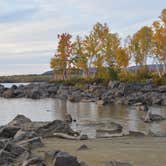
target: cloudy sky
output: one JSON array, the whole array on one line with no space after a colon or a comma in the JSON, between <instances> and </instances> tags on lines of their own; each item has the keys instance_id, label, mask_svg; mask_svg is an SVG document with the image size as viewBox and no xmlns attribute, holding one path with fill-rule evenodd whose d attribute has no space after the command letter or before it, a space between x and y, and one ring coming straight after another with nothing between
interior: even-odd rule
<instances>
[{"instance_id":1,"label":"cloudy sky","mask_svg":"<svg viewBox=\"0 0 166 166\"><path fill-rule=\"evenodd\" d=\"M122 38L137 31L142 25L150 25L153 21L157 19L160 14L162 9L166 7L165 0L94 0L0 0L0 75L22 74L35 73L40 73L49 70L49 62L56 49L57 41L57 33L68 32L74 35L77 34L85 34L89 32L93 25L97 22L108 23L113 32L118 32Z\"/></svg>"}]
</instances>

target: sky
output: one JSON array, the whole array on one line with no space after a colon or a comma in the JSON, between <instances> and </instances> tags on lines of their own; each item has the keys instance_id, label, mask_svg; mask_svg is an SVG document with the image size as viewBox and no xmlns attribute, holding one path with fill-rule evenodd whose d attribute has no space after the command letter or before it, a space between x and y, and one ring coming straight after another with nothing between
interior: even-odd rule
<instances>
[{"instance_id":1,"label":"sky","mask_svg":"<svg viewBox=\"0 0 166 166\"><path fill-rule=\"evenodd\" d=\"M112 31L118 33L123 40L127 35L132 34L138 30L142 26L147 25L151 25L153 21L158 19L162 9L166 8L166 4L165 0L93 0L0 0L0 75L26 74L41 73L50 70L49 61L56 51L57 41L57 35L64 32L70 33L74 36L88 34L96 22L107 23Z\"/></svg>"}]
</instances>

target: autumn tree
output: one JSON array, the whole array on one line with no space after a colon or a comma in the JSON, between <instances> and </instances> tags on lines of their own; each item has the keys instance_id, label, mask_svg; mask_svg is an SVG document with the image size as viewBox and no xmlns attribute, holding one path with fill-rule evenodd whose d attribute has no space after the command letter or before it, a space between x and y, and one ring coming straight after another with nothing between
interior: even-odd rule
<instances>
[{"instance_id":1,"label":"autumn tree","mask_svg":"<svg viewBox=\"0 0 166 166\"><path fill-rule=\"evenodd\" d=\"M131 54L134 58L135 62L136 65L145 66L147 63L147 59L148 55L152 54L151 53L152 45L152 37L153 33L151 28L146 26L145 26L142 28L132 36L130 41L129 48Z\"/></svg>"},{"instance_id":2,"label":"autumn tree","mask_svg":"<svg viewBox=\"0 0 166 166\"><path fill-rule=\"evenodd\" d=\"M127 48L124 48L120 47L116 49L116 65L121 69L125 69L129 64L130 57L128 53Z\"/></svg>"},{"instance_id":3,"label":"autumn tree","mask_svg":"<svg viewBox=\"0 0 166 166\"><path fill-rule=\"evenodd\" d=\"M57 52L51 60L51 67L52 69L60 71L62 74L63 79L67 79L67 73L71 67L71 63L72 61L71 56L72 48L72 44L71 40L72 36L71 35L67 33L62 33L64 34L58 35L58 39L59 39Z\"/></svg>"},{"instance_id":4,"label":"autumn tree","mask_svg":"<svg viewBox=\"0 0 166 166\"><path fill-rule=\"evenodd\" d=\"M157 21L154 22L152 28L153 26L153 45L154 43L153 48L153 54L155 55L155 59L163 66L163 74L166 73L166 9L164 9L161 14L160 19L161 20ZM158 72L161 77L161 74L159 70L158 71Z\"/></svg>"},{"instance_id":5,"label":"autumn tree","mask_svg":"<svg viewBox=\"0 0 166 166\"><path fill-rule=\"evenodd\" d=\"M83 76L84 74L85 78L88 78L88 57L86 51L85 52L84 42L79 35L78 37L77 35L75 42L73 43L73 47L72 54L74 55L73 62L75 67L76 65L76 68L83 71Z\"/></svg>"}]
</instances>

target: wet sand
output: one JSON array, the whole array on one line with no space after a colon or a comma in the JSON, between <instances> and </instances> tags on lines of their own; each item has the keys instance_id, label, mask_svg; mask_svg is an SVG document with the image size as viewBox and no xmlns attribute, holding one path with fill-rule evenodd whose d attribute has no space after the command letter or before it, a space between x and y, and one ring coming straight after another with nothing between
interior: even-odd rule
<instances>
[{"instance_id":1,"label":"wet sand","mask_svg":"<svg viewBox=\"0 0 166 166\"><path fill-rule=\"evenodd\" d=\"M166 137L157 137L125 137L121 138L101 139L95 139L84 141L76 141L54 138L48 138L43 140L45 145L45 146L35 150L35 153L42 156L44 153L42 152L53 150L60 150L68 152L73 155L77 156L80 161L86 161L89 165L90 166L102 166L106 162L114 160L119 161L123 161L131 163L134 166L166 166ZM86 144L89 148L89 150L83 151L79 151L77 150L82 144Z\"/></svg>"}]
</instances>

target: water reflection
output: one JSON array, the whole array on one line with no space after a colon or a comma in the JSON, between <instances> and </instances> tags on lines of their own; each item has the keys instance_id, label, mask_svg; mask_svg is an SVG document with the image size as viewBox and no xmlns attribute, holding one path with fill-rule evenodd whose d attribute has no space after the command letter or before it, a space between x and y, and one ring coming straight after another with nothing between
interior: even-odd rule
<instances>
[{"instance_id":1,"label":"water reflection","mask_svg":"<svg viewBox=\"0 0 166 166\"><path fill-rule=\"evenodd\" d=\"M99 106L94 103L75 103L67 102L62 100L54 99L44 99L40 100L22 99L4 99L0 98L0 125L3 125L7 123L12 119L18 114L23 114L28 117L34 121L49 121L57 119L64 120L65 114L68 113L72 115L73 119L77 121L71 125L76 129L84 131L82 133L89 133L92 137L95 136L95 126L91 125L84 125L88 122L94 123L108 122L112 120L125 126L127 130L139 130L148 131L149 129L153 131L162 131L166 132L166 122L149 124L142 122L141 118L144 114L144 112L138 111L133 107L127 107L120 105ZM150 109L154 112L166 116L166 111L164 107L154 107Z\"/></svg>"}]
</instances>

